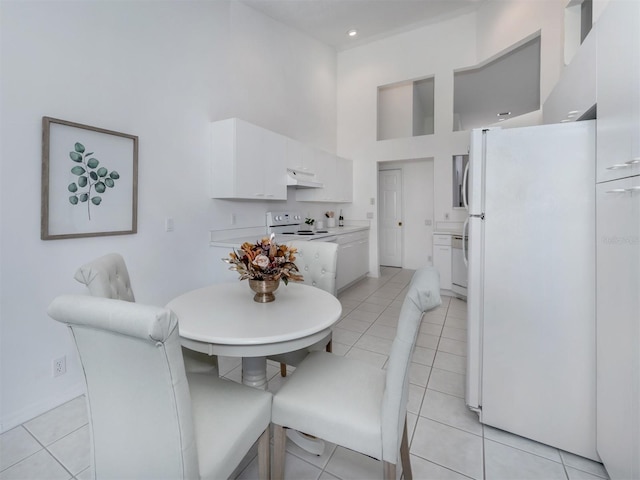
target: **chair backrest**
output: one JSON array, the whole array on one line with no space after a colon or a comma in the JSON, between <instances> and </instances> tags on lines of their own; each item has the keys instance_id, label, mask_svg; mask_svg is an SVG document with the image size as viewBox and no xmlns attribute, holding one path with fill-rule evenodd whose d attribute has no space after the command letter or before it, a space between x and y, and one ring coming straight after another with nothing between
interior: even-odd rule
<instances>
[{"instance_id":1,"label":"chair backrest","mask_svg":"<svg viewBox=\"0 0 640 480\"><path fill-rule=\"evenodd\" d=\"M387 367L385 388L382 405L382 452L383 460L397 465L397 457L405 421L409 382L409 369L423 313L441 304L439 274L432 266L415 271L401 309L396 335L391 347L389 361Z\"/></svg>"},{"instance_id":2,"label":"chair backrest","mask_svg":"<svg viewBox=\"0 0 640 480\"><path fill-rule=\"evenodd\" d=\"M296 260L295 262L300 272L303 276L303 283L317 287L330 293L336 295L337 254L338 248L338 243L316 241L291 241L288 245L297 249Z\"/></svg>"},{"instance_id":3,"label":"chair backrest","mask_svg":"<svg viewBox=\"0 0 640 480\"><path fill-rule=\"evenodd\" d=\"M134 294L131 285L128 271L123 258L120 254L114 253L110 253L94 260L80 267L75 273L74 278L88 287L89 291L92 296L130 301L135 302Z\"/></svg>"},{"instance_id":4,"label":"chair backrest","mask_svg":"<svg viewBox=\"0 0 640 480\"><path fill-rule=\"evenodd\" d=\"M118 300L81 295L65 295L56 298L48 308L49 317L68 325L77 348L86 383L92 445L92 455L96 478L127 478L146 479L169 478L199 478L198 457L191 411L191 401L182 357L176 317L170 310Z\"/></svg>"}]
</instances>

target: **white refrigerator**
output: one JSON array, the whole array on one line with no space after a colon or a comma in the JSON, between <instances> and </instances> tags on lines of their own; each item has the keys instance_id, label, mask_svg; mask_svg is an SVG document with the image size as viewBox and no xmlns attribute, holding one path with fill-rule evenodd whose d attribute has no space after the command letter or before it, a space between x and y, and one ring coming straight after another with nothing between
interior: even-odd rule
<instances>
[{"instance_id":1,"label":"white refrigerator","mask_svg":"<svg viewBox=\"0 0 640 480\"><path fill-rule=\"evenodd\" d=\"M480 129L472 131L468 175L469 198L466 204L469 212L468 285L468 340L466 404L478 413L482 423L592 459L599 459L596 452L595 259L595 121L586 121L510 129Z\"/></svg>"}]
</instances>

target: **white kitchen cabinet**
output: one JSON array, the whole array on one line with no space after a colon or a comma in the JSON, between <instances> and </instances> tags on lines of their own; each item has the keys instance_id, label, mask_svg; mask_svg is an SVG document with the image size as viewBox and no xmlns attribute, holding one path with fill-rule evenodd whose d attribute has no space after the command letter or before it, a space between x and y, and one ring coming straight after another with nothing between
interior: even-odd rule
<instances>
[{"instance_id":1,"label":"white kitchen cabinet","mask_svg":"<svg viewBox=\"0 0 640 480\"><path fill-rule=\"evenodd\" d=\"M353 165L351 160L345 159L321 150L315 150L313 156L314 160L310 171L315 174L315 180L323 184L323 188L299 189L296 192L296 200L310 202L341 203L348 203L353 201Z\"/></svg>"},{"instance_id":2,"label":"white kitchen cabinet","mask_svg":"<svg viewBox=\"0 0 640 480\"><path fill-rule=\"evenodd\" d=\"M597 36L597 182L606 181L640 174L640 28L640 1L610 1L596 23Z\"/></svg>"},{"instance_id":3,"label":"white kitchen cabinet","mask_svg":"<svg viewBox=\"0 0 640 480\"><path fill-rule=\"evenodd\" d=\"M286 167L289 169L293 169L298 171L314 173L313 171L315 150L314 148L296 140L287 137L286 142L287 146L286 159Z\"/></svg>"},{"instance_id":4,"label":"white kitchen cabinet","mask_svg":"<svg viewBox=\"0 0 640 480\"><path fill-rule=\"evenodd\" d=\"M261 200L287 200L286 159L287 144L286 137L236 118L212 123L213 158L212 163L212 198L256 199Z\"/></svg>"},{"instance_id":5,"label":"white kitchen cabinet","mask_svg":"<svg viewBox=\"0 0 640 480\"><path fill-rule=\"evenodd\" d=\"M576 120L582 116L596 104L596 61L597 29L592 29L578 49L570 64L566 65L558 82L543 104L543 124L550 124L570 120Z\"/></svg>"},{"instance_id":6,"label":"white kitchen cabinet","mask_svg":"<svg viewBox=\"0 0 640 480\"><path fill-rule=\"evenodd\" d=\"M369 270L368 266L369 254L369 230L364 230L345 234L341 234L337 236L338 250L338 261L336 285L338 290L342 289L367 275Z\"/></svg>"},{"instance_id":7,"label":"white kitchen cabinet","mask_svg":"<svg viewBox=\"0 0 640 480\"><path fill-rule=\"evenodd\" d=\"M440 288L443 290L450 290L452 287L452 258L451 235L447 234L434 234L433 239L433 266L439 271L440 277Z\"/></svg>"},{"instance_id":8,"label":"white kitchen cabinet","mask_svg":"<svg viewBox=\"0 0 640 480\"><path fill-rule=\"evenodd\" d=\"M597 450L612 480L640 478L640 212L640 175L639 176L598 184L596 188L597 274L596 320L597 324Z\"/></svg>"}]
</instances>

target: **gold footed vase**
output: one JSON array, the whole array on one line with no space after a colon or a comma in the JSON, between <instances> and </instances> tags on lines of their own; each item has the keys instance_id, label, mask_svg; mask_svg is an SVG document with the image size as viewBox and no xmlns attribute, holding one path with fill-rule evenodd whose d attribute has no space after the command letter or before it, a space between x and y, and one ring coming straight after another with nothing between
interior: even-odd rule
<instances>
[{"instance_id":1,"label":"gold footed vase","mask_svg":"<svg viewBox=\"0 0 640 480\"><path fill-rule=\"evenodd\" d=\"M249 285L252 291L256 292L253 298L255 302L263 303L267 303L271 302L275 300L275 295L273 294L278 288L281 280L258 280L248 279Z\"/></svg>"}]
</instances>

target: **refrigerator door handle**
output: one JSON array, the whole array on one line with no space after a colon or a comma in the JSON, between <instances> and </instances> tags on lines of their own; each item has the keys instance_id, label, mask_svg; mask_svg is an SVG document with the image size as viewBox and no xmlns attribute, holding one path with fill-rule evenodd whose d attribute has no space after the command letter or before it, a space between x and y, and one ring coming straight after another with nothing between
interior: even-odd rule
<instances>
[{"instance_id":1,"label":"refrigerator door handle","mask_svg":"<svg viewBox=\"0 0 640 480\"><path fill-rule=\"evenodd\" d=\"M469 208L467 197L467 184L469 172L469 162L467 162L463 175L462 193L463 201L463 205L464 207L468 212Z\"/></svg>"},{"instance_id":2,"label":"refrigerator door handle","mask_svg":"<svg viewBox=\"0 0 640 480\"><path fill-rule=\"evenodd\" d=\"M469 217L467 217L463 225L462 234L462 250L463 260L466 267L468 267L468 257L466 249L467 240L468 236L465 233L468 227L469 221Z\"/></svg>"}]
</instances>

